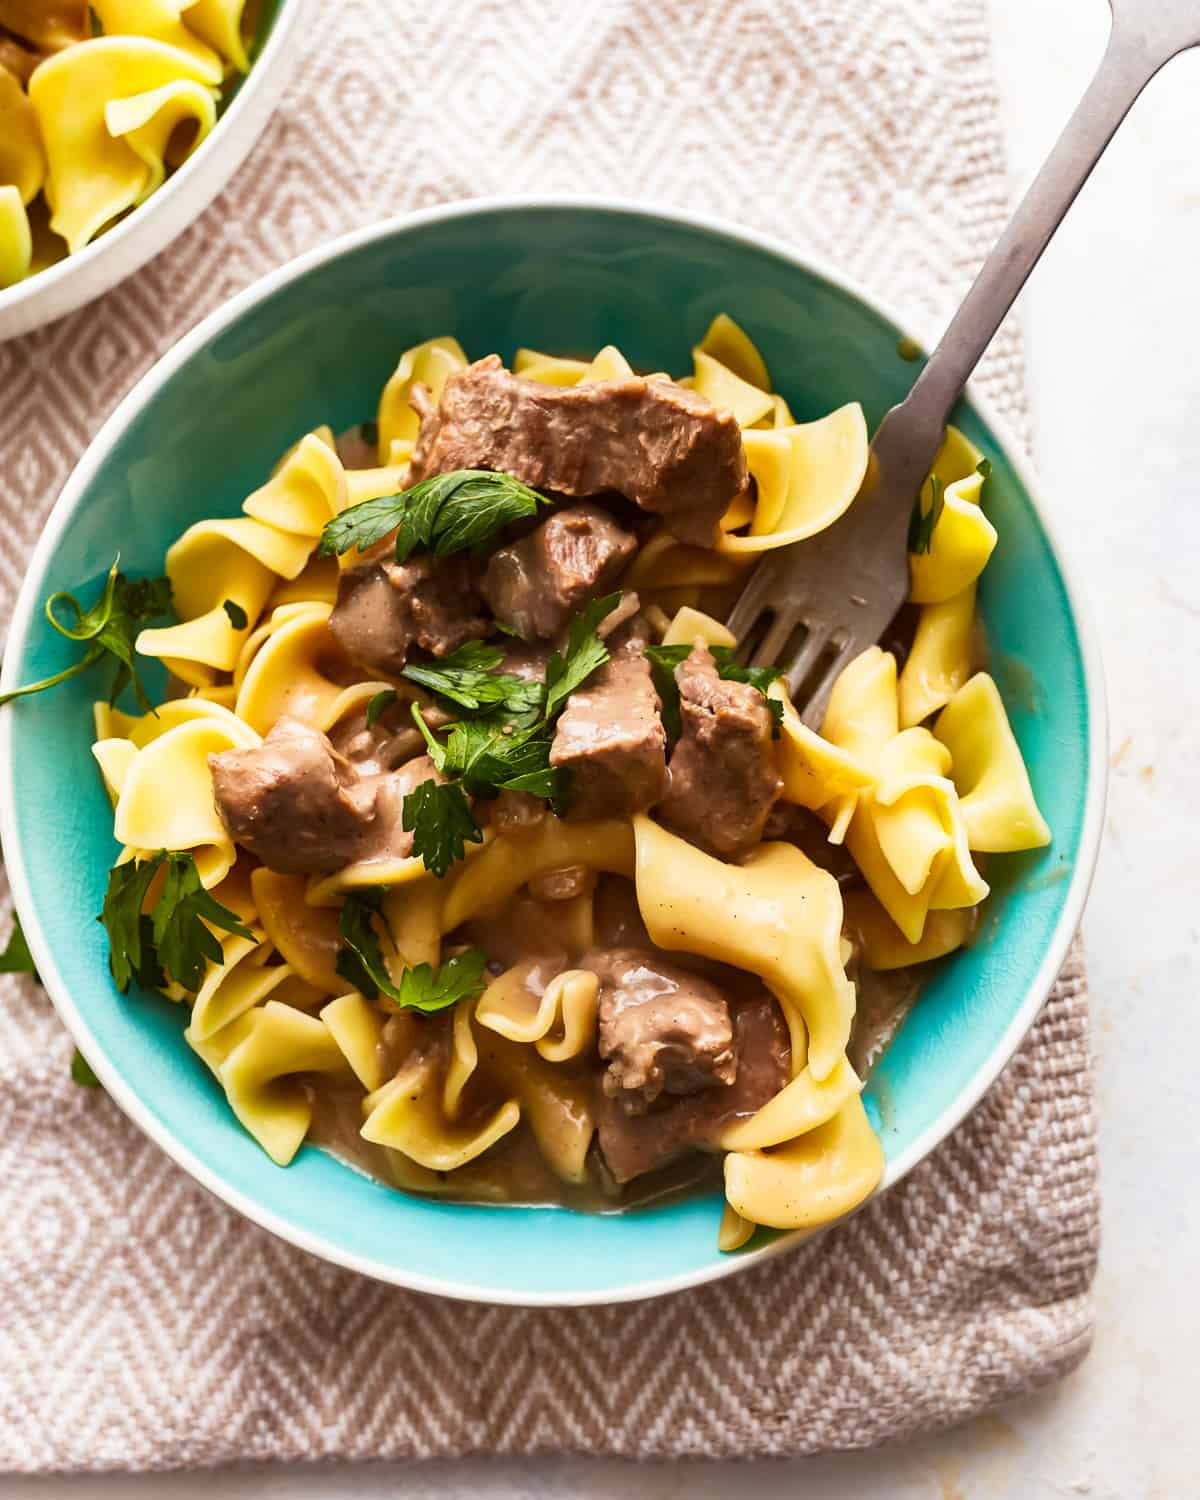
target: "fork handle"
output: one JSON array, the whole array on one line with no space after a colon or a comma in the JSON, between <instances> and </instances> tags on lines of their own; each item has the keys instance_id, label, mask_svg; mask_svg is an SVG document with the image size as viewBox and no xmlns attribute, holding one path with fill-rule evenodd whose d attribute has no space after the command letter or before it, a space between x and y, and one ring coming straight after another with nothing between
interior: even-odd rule
<instances>
[{"instance_id":1,"label":"fork handle","mask_svg":"<svg viewBox=\"0 0 1200 1500\"><path fill-rule=\"evenodd\" d=\"M903 429L906 463L918 475L911 492L931 465L953 406L1056 229L1134 102L1154 75L1175 55L1200 42L1200 9L1195 0L1112 0L1114 15L1109 41L1098 71L1036 178L1032 183L905 400L884 419L895 418L894 430ZM882 427L876 441L886 438Z\"/></svg>"}]
</instances>

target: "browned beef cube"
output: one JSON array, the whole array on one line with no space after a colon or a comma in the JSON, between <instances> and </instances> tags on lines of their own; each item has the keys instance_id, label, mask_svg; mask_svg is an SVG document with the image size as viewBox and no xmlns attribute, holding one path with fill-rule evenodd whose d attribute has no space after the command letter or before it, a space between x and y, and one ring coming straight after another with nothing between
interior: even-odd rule
<instances>
[{"instance_id":1,"label":"browned beef cube","mask_svg":"<svg viewBox=\"0 0 1200 1500\"><path fill-rule=\"evenodd\" d=\"M711 547L719 518L748 482L740 429L734 417L694 392L665 381L649 381L638 376L572 387L554 387L512 375L493 354L449 376L436 411L423 401L421 430L410 466L413 480L468 467L506 472L535 488L577 498L617 491L645 510L662 515L669 530L681 540Z\"/></svg>"},{"instance_id":2,"label":"browned beef cube","mask_svg":"<svg viewBox=\"0 0 1200 1500\"><path fill-rule=\"evenodd\" d=\"M497 618L526 639L556 637L583 604L603 593L636 550L636 539L596 505L584 504L557 511L524 538L497 550L490 559L482 583L482 595Z\"/></svg>"},{"instance_id":3,"label":"browned beef cube","mask_svg":"<svg viewBox=\"0 0 1200 1500\"><path fill-rule=\"evenodd\" d=\"M707 979L671 964L646 949L593 950L580 961L580 967L593 971L601 981L599 1004L599 1052L609 1064L603 1079L604 1092L620 1099L627 1110L640 1114L662 1094L683 1095L734 1082L737 1066L729 1008L721 991Z\"/></svg>"},{"instance_id":4,"label":"browned beef cube","mask_svg":"<svg viewBox=\"0 0 1200 1500\"><path fill-rule=\"evenodd\" d=\"M571 694L557 724L549 764L569 769L572 774L572 799L568 816L580 819L626 816L646 809L661 797L666 786L665 735L659 713L660 705L646 657L636 651L622 651L612 657L583 688Z\"/></svg>"},{"instance_id":5,"label":"browned beef cube","mask_svg":"<svg viewBox=\"0 0 1200 1500\"><path fill-rule=\"evenodd\" d=\"M407 857L412 849L412 834L402 830L403 798L417 785L428 779L441 779L429 757L422 756L382 775L363 775L334 748L326 735L296 720L284 716L273 727L259 748L224 751L209 757L217 811L234 841L270 868L285 873L331 873L361 859L384 856Z\"/></svg>"},{"instance_id":6,"label":"browned beef cube","mask_svg":"<svg viewBox=\"0 0 1200 1500\"><path fill-rule=\"evenodd\" d=\"M487 623L478 613L479 599L467 559L457 556L437 560L423 555L401 565L393 560L369 560L344 569L339 578L337 601L329 622L330 628L350 658L370 668L396 676L405 665L412 647L418 646L436 656L445 656L469 639L482 639L487 633Z\"/></svg>"},{"instance_id":7,"label":"browned beef cube","mask_svg":"<svg viewBox=\"0 0 1200 1500\"><path fill-rule=\"evenodd\" d=\"M683 733L670 758L670 788L657 809L663 822L707 850L723 858L743 853L758 843L781 787L772 752L772 718L761 693L748 684L720 679L709 649L699 644L676 670Z\"/></svg>"},{"instance_id":8,"label":"browned beef cube","mask_svg":"<svg viewBox=\"0 0 1200 1500\"><path fill-rule=\"evenodd\" d=\"M609 1171L617 1183L624 1183L669 1163L684 1152L695 1149L717 1150L722 1132L738 1120L749 1118L785 1086L791 1069L788 1033L777 1001L763 990L731 1004L736 1074L730 1084L675 1098L660 1097L656 1107L643 1114L630 1113L619 1098L602 1091L598 1102L598 1143Z\"/></svg>"}]
</instances>

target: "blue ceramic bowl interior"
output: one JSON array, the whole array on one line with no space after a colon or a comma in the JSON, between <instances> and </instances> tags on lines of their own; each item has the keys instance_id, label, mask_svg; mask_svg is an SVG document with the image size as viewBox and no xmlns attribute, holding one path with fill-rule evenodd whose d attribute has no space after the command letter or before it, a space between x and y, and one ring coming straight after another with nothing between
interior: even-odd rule
<instances>
[{"instance_id":1,"label":"blue ceramic bowl interior","mask_svg":"<svg viewBox=\"0 0 1200 1500\"><path fill-rule=\"evenodd\" d=\"M519 345L580 354L615 341L636 367L687 371L691 347L716 312L729 311L752 335L799 421L860 399L872 424L910 387L916 368L897 350L902 331L856 296L775 251L715 230L625 209L563 206L487 208L393 227L305 270L219 327L123 422L76 501L52 553L27 581L7 680L33 680L68 665L73 653L40 619L40 600L58 588L92 599L118 545L126 571L159 573L166 548L192 521L235 512L290 442L323 421L338 429L373 415L379 391L404 347L438 333L456 333L472 358L496 350L507 361ZM288 1171L276 1168L235 1121L211 1075L181 1039L181 1011L154 996L119 996L108 975L104 934L95 920L115 849L109 807L89 750L94 676L5 710L11 715L11 865L24 867L23 919L50 961L48 977L90 1055L122 1079L159 1139L212 1186L280 1232L339 1260L411 1285L503 1300L605 1300L721 1273L731 1264L714 1247L722 1202L714 1195L623 1215L591 1216L556 1209L467 1207L409 1198L372 1182L307 1146ZM1081 849L1089 773L1089 706L1082 649L1060 569L1031 499L987 421L966 403L955 420L993 462L987 507L1001 537L980 594L997 676L1054 840L1048 850L988 862L995 891L983 939L942 967L871 1081L868 1099L892 1166L929 1146L1005 1045L1061 923Z\"/></svg>"}]
</instances>

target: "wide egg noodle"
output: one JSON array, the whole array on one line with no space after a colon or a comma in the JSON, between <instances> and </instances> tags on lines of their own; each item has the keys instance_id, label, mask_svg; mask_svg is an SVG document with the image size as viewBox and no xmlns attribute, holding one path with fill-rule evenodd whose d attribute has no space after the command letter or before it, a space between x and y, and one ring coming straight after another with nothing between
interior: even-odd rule
<instances>
[{"instance_id":1,"label":"wide egg noodle","mask_svg":"<svg viewBox=\"0 0 1200 1500\"><path fill-rule=\"evenodd\" d=\"M723 531L716 546L725 554L750 554L788 545L826 529L848 508L858 494L867 471L869 447L865 416L859 403L850 403L813 422L766 430L749 429L742 432L747 464L756 485L757 501L748 532Z\"/></svg>"},{"instance_id":2,"label":"wide egg noodle","mask_svg":"<svg viewBox=\"0 0 1200 1500\"><path fill-rule=\"evenodd\" d=\"M260 922L271 942L294 973L324 993L337 996L345 991L345 980L338 974L336 966L341 940L337 913L331 909L308 906L305 901L306 881L304 876L283 874L261 867L251 873L250 881Z\"/></svg>"},{"instance_id":3,"label":"wide egg noodle","mask_svg":"<svg viewBox=\"0 0 1200 1500\"><path fill-rule=\"evenodd\" d=\"M783 1229L812 1229L837 1219L860 1205L877 1188L884 1171L883 1147L870 1124L860 1097L856 1093L825 1123L770 1151L732 1151L724 1157L725 1193L734 1212L747 1222Z\"/></svg>"},{"instance_id":4,"label":"wide egg noodle","mask_svg":"<svg viewBox=\"0 0 1200 1500\"><path fill-rule=\"evenodd\" d=\"M181 13L188 8L185 0L122 0L91 0L91 9L99 20L104 36L143 36L165 43L189 55L203 71L209 83L217 86L223 79L224 65L219 54L182 20Z\"/></svg>"},{"instance_id":5,"label":"wide egg noodle","mask_svg":"<svg viewBox=\"0 0 1200 1500\"><path fill-rule=\"evenodd\" d=\"M550 978L539 992L529 984L539 978L540 961L533 959L523 961L493 979L479 1000L476 1011L476 1022L515 1043L533 1045L542 1057L551 1062L566 1061L579 1056L595 1045L599 987L597 975L585 969L566 970Z\"/></svg>"},{"instance_id":6,"label":"wide egg noodle","mask_svg":"<svg viewBox=\"0 0 1200 1500\"><path fill-rule=\"evenodd\" d=\"M21 206L28 205L41 189L45 178L46 162L35 111L19 80L0 63L0 183L15 189L15 198ZM29 235L28 220L23 217L27 239Z\"/></svg>"},{"instance_id":7,"label":"wide egg noodle","mask_svg":"<svg viewBox=\"0 0 1200 1500\"><path fill-rule=\"evenodd\" d=\"M922 605L942 603L959 594L978 578L995 548L998 535L980 507L985 475L978 468L984 455L957 429L949 426L931 472L939 480L944 505L931 533L929 550L920 554L910 551L910 601ZM932 480L925 479L919 501L922 511L928 511L933 502Z\"/></svg>"},{"instance_id":8,"label":"wide egg noodle","mask_svg":"<svg viewBox=\"0 0 1200 1500\"><path fill-rule=\"evenodd\" d=\"M552 870L581 865L590 870L632 877L635 865L634 830L627 819L567 822L548 814L532 831L497 836L475 857L466 862L452 879L442 913L442 931L449 932L473 916L497 907L533 879Z\"/></svg>"},{"instance_id":9,"label":"wide egg noodle","mask_svg":"<svg viewBox=\"0 0 1200 1500\"><path fill-rule=\"evenodd\" d=\"M265 735L280 717L287 715L322 730L331 722L330 715L344 688L324 674L321 663L334 647L328 627L330 607L319 604L307 606L274 631L260 647L241 684L236 705L237 715Z\"/></svg>"},{"instance_id":10,"label":"wide egg noodle","mask_svg":"<svg viewBox=\"0 0 1200 1500\"><path fill-rule=\"evenodd\" d=\"M19 189L12 185L1 185L0 190L0 289L15 284L29 274L32 262L33 244L30 222ZM6 76L0 72L0 79Z\"/></svg>"},{"instance_id":11,"label":"wide egg noodle","mask_svg":"<svg viewBox=\"0 0 1200 1500\"><path fill-rule=\"evenodd\" d=\"M983 852L1012 852L1046 846L1051 840L1051 832L1036 804L1027 770L994 680L987 673L979 673L958 691L936 721L934 733L952 757L954 779L959 792L968 847Z\"/></svg>"},{"instance_id":12,"label":"wide egg noodle","mask_svg":"<svg viewBox=\"0 0 1200 1500\"><path fill-rule=\"evenodd\" d=\"M249 70L250 60L243 34L243 15L248 0L191 0L184 6L187 26L211 46L237 71L245 73Z\"/></svg>"},{"instance_id":13,"label":"wide egg noodle","mask_svg":"<svg viewBox=\"0 0 1200 1500\"><path fill-rule=\"evenodd\" d=\"M912 644L898 681L900 725L903 729L919 725L945 705L971 676L977 586L974 581L960 592L939 603L925 605L921 609Z\"/></svg>"},{"instance_id":14,"label":"wide egg noodle","mask_svg":"<svg viewBox=\"0 0 1200 1500\"><path fill-rule=\"evenodd\" d=\"M319 1014L358 1080L368 1094L380 1089L386 1081L380 1052L384 1021L378 1008L357 992L348 992L325 1004Z\"/></svg>"},{"instance_id":15,"label":"wide egg noodle","mask_svg":"<svg viewBox=\"0 0 1200 1500\"><path fill-rule=\"evenodd\" d=\"M760 976L779 1000L795 1039L799 1031L793 1016L802 1019L809 1039L809 1065L818 1081L828 1076L845 1052L855 1011L855 990L844 970L841 955L842 901L836 880L790 843L761 844L739 866L725 864L670 833L642 814L634 819L637 854L636 888L639 907L652 941L661 948L704 955Z\"/></svg>"},{"instance_id":16,"label":"wide egg noodle","mask_svg":"<svg viewBox=\"0 0 1200 1500\"><path fill-rule=\"evenodd\" d=\"M309 1131L313 1105L298 1075L325 1074L346 1076L350 1067L328 1027L318 1018L269 998L266 1003L242 1014L208 1038L199 1038L193 1026L184 1031L185 1039L215 1073L238 1120L278 1165L289 1164Z\"/></svg>"},{"instance_id":17,"label":"wide egg noodle","mask_svg":"<svg viewBox=\"0 0 1200 1500\"><path fill-rule=\"evenodd\" d=\"M443 1087L437 1059L426 1055L408 1064L387 1084L363 1101L366 1117L361 1132L364 1140L389 1148L432 1172L451 1172L477 1158L516 1127L520 1119L520 1106L516 1099L508 1099L481 1118L455 1119L448 1115L443 1102Z\"/></svg>"},{"instance_id":18,"label":"wide egg noodle","mask_svg":"<svg viewBox=\"0 0 1200 1500\"><path fill-rule=\"evenodd\" d=\"M106 116L107 105L184 81L205 85L211 82L211 70L180 49L145 37L99 37L77 44L45 60L30 77L29 96L35 110L47 160L45 193L52 210L51 228L65 239L72 254L82 249L107 224L140 201L151 177L151 166L129 142L112 134Z\"/></svg>"},{"instance_id":19,"label":"wide egg noodle","mask_svg":"<svg viewBox=\"0 0 1200 1500\"><path fill-rule=\"evenodd\" d=\"M405 350L383 389L377 412L377 419L380 465L389 465L393 441L401 440L415 441L419 433L420 420L409 399L414 385L420 383L426 387L435 403L439 400L446 381L451 374L466 367L468 360L457 339L443 335Z\"/></svg>"},{"instance_id":20,"label":"wide egg noodle","mask_svg":"<svg viewBox=\"0 0 1200 1500\"><path fill-rule=\"evenodd\" d=\"M304 569L313 546L310 538L273 527L249 517L203 521L189 528L167 552L166 573L172 586L173 604L181 623L175 626L142 630L135 643L140 654L161 658L170 671L187 683L204 688L213 682L216 673L232 671L248 632L253 627L278 579L296 576ZM238 607L246 615L246 628L235 626L225 603Z\"/></svg>"},{"instance_id":21,"label":"wide egg noodle","mask_svg":"<svg viewBox=\"0 0 1200 1500\"><path fill-rule=\"evenodd\" d=\"M221 943L222 957L220 962L209 962L192 1008L191 1029L198 1040L207 1041L224 1026L263 1001L289 977L291 971L283 964L266 964L273 948L259 933L251 940L232 934L225 935Z\"/></svg>"},{"instance_id":22,"label":"wide egg noodle","mask_svg":"<svg viewBox=\"0 0 1200 1500\"><path fill-rule=\"evenodd\" d=\"M128 768L115 810L114 835L120 843L137 850L186 850L192 852L204 886L209 889L229 873L237 853L214 805L208 755L236 748L253 748L261 743L258 735L245 723L232 724L211 715L178 724L143 747Z\"/></svg>"}]
</instances>

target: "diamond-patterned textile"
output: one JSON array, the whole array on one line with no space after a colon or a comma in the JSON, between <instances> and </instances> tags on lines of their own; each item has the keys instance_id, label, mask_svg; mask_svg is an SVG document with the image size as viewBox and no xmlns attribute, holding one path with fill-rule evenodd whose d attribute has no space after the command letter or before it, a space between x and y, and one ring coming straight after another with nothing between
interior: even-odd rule
<instances>
[{"instance_id":1,"label":"diamond-patterned textile","mask_svg":"<svg viewBox=\"0 0 1200 1500\"><path fill-rule=\"evenodd\" d=\"M40 989L7 978L0 993L0 1469L157 1469L234 1460L444 1456L475 1452L573 1451L646 1457L788 1455L872 1444L957 1421L1071 1370L1088 1348L1098 1216L1084 975L1074 957L1016 1060L966 1123L899 1187L827 1237L718 1285L639 1305L554 1312L471 1306L402 1292L321 1264L253 1227L195 1186L100 1093L70 1083L70 1044ZM88 440L120 395L186 328L267 269L345 229L419 206L482 193L601 191L722 213L832 259L902 306L917 325L936 325L961 294L1003 217L1006 197L980 0L349 0L313 5L294 84L256 150L223 198L149 267L90 308L0 350L0 610L6 614L46 512ZM1009 329L988 358L985 382L1012 420L1023 422L1019 340Z\"/></svg>"}]
</instances>

